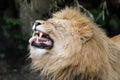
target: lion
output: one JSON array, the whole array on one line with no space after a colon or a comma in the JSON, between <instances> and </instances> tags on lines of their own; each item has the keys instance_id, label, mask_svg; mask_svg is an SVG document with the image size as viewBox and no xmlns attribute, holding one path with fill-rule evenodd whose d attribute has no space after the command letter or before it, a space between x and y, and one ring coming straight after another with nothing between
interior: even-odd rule
<instances>
[{"instance_id":1,"label":"lion","mask_svg":"<svg viewBox=\"0 0 120 80\"><path fill-rule=\"evenodd\" d=\"M32 60L32 68L36 70L40 70L40 75L44 78L42 79L46 78L48 80L120 80L120 45L119 45L114 42L108 37L107 36L104 30L102 29L84 14L78 10L73 8L66 8L53 14L52 18L49 19L44 21L45 20L36 20L33 26L33 34L31 38L29 39L30 47L29 45L30 53L30 57Z\"/></svg>"}]
</instances>

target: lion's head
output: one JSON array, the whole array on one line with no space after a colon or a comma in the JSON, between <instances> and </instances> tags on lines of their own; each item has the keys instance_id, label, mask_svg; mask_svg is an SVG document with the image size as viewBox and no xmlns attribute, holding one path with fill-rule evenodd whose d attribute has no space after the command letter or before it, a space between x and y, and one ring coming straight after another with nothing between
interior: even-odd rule
<instances>
[{"instance_id":1,"label":"lion's head","mask_svg":"<svg viewBox=\"0 0 120 80\"><path fill-rule=\"evenodd\" d=\"M50 76L51 79L56 80L79 80L83 79L92 80L93 78L97 78L94 80L100 80L101 77L99 76L104 75L106 75L110 72L108 72L111 68L109 62L108 54L109 52L108 44L109 40L108 39L105 35L104 31L97 27L98 26L91 21L91 20L81 13L75 9L69 8L67 8L63 10L55 13L54 12L53 17L45 21L40 20L36 20L36 21L33 26L33 35L30 39L29 41L30 45L30 58L31 56L33 62L33 66L37 69L41 70L41 74L45 76ZM102 77L105 78L105 77L106 76Z\"/></svg>"}]
</instances>

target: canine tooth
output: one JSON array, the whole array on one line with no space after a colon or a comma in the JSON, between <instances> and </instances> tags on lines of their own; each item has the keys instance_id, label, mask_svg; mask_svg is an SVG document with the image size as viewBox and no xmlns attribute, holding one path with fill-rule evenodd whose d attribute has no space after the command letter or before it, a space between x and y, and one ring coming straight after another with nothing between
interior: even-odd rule
<instances>
[{"instance_id":1,"label":"canine tooth","mask_svg":"<svg viewBox=\"0 0 120 80\"><path fill-rule=\"evenodd\" d=\"M32 36L35 36L35 32L34 31Z\"/></svg>"},{"instance_id":2,"label":"canine tooth","mask_svg":"<svg viewBox=\"0 0 120 80\"><path fill-rule=\"evenodd\" d=\"M41 32L39 33L40 39L42 37L43 33Z\"/></svg>"}]
</instances>

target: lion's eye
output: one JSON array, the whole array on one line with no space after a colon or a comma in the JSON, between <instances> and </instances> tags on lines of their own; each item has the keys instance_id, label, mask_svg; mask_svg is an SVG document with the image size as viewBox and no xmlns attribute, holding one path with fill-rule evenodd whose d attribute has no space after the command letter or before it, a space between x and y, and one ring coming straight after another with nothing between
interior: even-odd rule
<instances>
[{"instance_id":1,"label":"lion's eye","mask_svg":"<svg viewBox=\"0 0 120 80\"><path fill-rule=\"evenodd\" d=\"M83 40L85 38L82 37L79 39Z\"/></svg>"}]
</instances>

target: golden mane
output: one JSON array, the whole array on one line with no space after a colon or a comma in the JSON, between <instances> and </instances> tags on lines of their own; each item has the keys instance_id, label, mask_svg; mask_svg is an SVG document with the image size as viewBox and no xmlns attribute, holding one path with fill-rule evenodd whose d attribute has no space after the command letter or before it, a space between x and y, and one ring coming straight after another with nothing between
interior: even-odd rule
<instances>
[{"instance_id":1,"label":"golden mane","mask_svg":"<svg viewBox=\"0 0 120 80\"><path fill-rule=\"evenodd\" d=\"M67 47L63 47L63 49L54 51L54 49L50 50L47 55L42 55L41 57L37 57L32 55L30 57L32 58L33 66L34 68L35 66L36 70L41 70L41 75L48 78L50 80L120 80L120 58L119 60L120 52L120 46L110 40L106 35L104 31L100 28L93 22L83 14L77 10L75 9L70 8L66 8L66 9L60 11L53 14L53 18L51 18L57 20L61 19L70 20L72 25L72 27L74 27L73 35L75 36L79 35L83 37L80 38L82 42L81 44L79 41L72 39L71 37L69 41L72 44L68 44ZM59 54L54 56L55 55L48 55L52 53L54 53ZM67 22L66 25L68 25Z\"/></svg>"}]
</instances>

